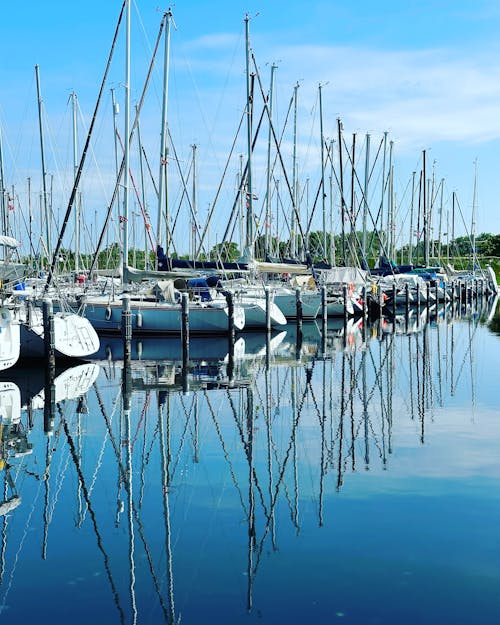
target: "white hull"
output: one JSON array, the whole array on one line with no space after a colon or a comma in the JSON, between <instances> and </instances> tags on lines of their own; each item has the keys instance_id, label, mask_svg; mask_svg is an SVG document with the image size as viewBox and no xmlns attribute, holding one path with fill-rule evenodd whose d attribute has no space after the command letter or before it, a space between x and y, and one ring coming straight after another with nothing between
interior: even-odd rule
<instances>
[{"instance_id":1,"label":"white hull","mask_svg":"<svg viewBox=\"0 0 500 625\"><path fill-rule=\"evenodd\" d=\"M0 308L0 370L4 370L13 366L18 360L20 356L21 339L20 338L20 327L18 323L14 321L10 310L6 308Z\"/></svg>"},{"instance_id":2,"label":"white hull","mask_svg":"<svg viewBox=\"0 0 500 625\"><path fill-rule=\"evenodd\" d=\"M267 325L266 304L266 300L256 297L242 297L238 296L237 300L238 304L242 306L245 312L245 329L266 329ZM278 306L274 302L270 302L270 319L271 327L277 327L286 325L287 321L285 316Z\"/></svg>"},{"instance_id":3,"label":"white hull","mask_svg":"<svg viewBox=\"0 0 500 625\"><path fill-rule=\"evenodd\" d=\"M73 313L55 312L53 316L54 326L54 349L56 357L75 358L85 358L91 356L99 349L99 339L94 329L87 319ZM43 318L42 311L36 307L32 307L28 315L24 308L16 311L19 315L19 320L21 337L21 358L44 358L45 352Z\"/></svg>"}]
</instances>

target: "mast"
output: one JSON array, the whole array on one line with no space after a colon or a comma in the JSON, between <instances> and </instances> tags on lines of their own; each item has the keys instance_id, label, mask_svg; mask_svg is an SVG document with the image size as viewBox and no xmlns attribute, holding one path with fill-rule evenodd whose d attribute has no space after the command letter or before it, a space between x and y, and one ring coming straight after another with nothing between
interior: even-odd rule
<instances>
[{"instance_id":1,"label":"mast","mask_svg":"<svg viewBox=\"0 0 500 625\"><path fill-rule=\"evenodd\" d=\"M4 177L3 154L1 128L0 131L0 209L1 231L2 235L8 235L7 222L7 215L5 207L5 199L6 193Z\"/></svg>"},{"instance_id":2,"label":"mast","mask_svg":"<svg viewBox=\"0 0 500 625\"><path fill-rule=\"evenodd\" d=\"M192 237L191 246L192 244L191 257L195 260L197 259L195 257L197 248L196 240L197 228L197 180L196 176L197 172L197 160L196 162L197 145L193 143L192 148L192 215L192 231L191 233Z\"/></svg>"},{"instance_id":3,"label":"mast","mask_svg":"<svg viewBox=\"0 0 500 625\"><path fill-rule=\"evenodd\" d=\"M366 243L367 235L367 231L368 197L369 170L370 156L370 134L366 134L365 166L364 188L363 193L363 204L362 227L362 258L364 265L368 268Z\"/></svg>"},{"instance_id":4,"label":"mast","mask_svg":"<svg viewBox=\"0 0 500 625\"><path fill-rule=\"evenodd\" d=\"M169 235L168 220L167 168L168 149L167 145L168 129L168 97L169 75L170 39L170 26L172 18L172 12L170 7L167 14L165 37L164 60L163 89L161 129L160 161L158 195L157 239L159 245L162 240L162 216L164 216L166 225L165 244L165 253L168 258L170 245Z\"/></svg>"},{"instance_id":5,"label":"mast","mask_svg":"<svg viewBox=\"0 0 500 625\"><path fill-rule=\"evenodd\" d=\"M319 104L320 126L320 133L321 149L320 153L321 157L321 188L322 210L322 219L323 241L323 253L326 262L327 259L327 235L326 212L325 200L326 194L325 194L324 171L324 142L323 121L322 98L322 86L320 82L318 86L319 94Z\"/></svg>"},{"instance_id":6,"label":"mast","mask_svg":"<svg viewBox=\"0 0 500 625\"><path fill-rule=\"evenodd\" d=\"M385 182L386 160L387 136L388 135L387 131L384 132L383 147L383 153L382 176L381 203L380 206L380 236L382 239L380 242L380 255L384 254L383 253L384 245L383 237L384 239L383 228L383 213L385 190Z\"/></svg>"},{"instance_id":7,"label":"mast","mask_svg":"<svg viewBox=\"0 0 500 625\"><path fill-rule=\"evenodd\" d=\"M39 66L35 64L35 69L37 89L38 105L39 129L39 133L41 154L42 174L44 216L46 231L46 243L48 260L50 263L51 251L50 223L48 203L47 199L46 176L44 141L42 118L42 106L43 102L41 96L39 70Z\"/></svg>"},{"instance_id":8,"label":"mast","mask_svg":"<svg viewBox=\"0 0 500 625\"><path fill-rule=\"evenodd\" d=\"M75 92L72 92L70 96L72 103L72 120L73 142L73 158L74 180L76 179L78 168L78 153L77 145L78 147L77 124L77 96ZM79 270L80 248L80 204L77 197L75 204L75 273L78 274Z\"/></svg>"},{"instance_id":9,"label":"mast","mask_svg":"<svg viewBox=\"0 0 500 625\"><path fill-rule=\"evenodd\" d=\"M337 118L338 135L339 153L339 178L340 190L341 212L341 232L342 242L341 240L342 251L341 266L346 266L346 256L345 233L345 204L344 197L343 180L342 137L342 124L340 118Z\"/></svg>"},{"instance_id":10,"label":"mast","mask_svg":"<svg viewBox=\"0 0 500 625\"><path fill-rule=\"evenodd\" d=\"M414 208L414 201L415 183L415 179L416 173L414 170L412 173L412 190L411 194L410 217L410 229L409 236L408 259L408 263L411 264L413 263L413 248L412 244L413 236L413 230Z\"/></svg>"},{"instance_id":11,"label":"mast","mask_svg":"<svg viewBox=\"0 0 500 625\"><path fill-rule=\"evenodd\" d=\"M297 82L294 88L294 110L293 133L293 148L292 173L293 206L298 207L298 187L297 164L297 99L299 83ZM292 209L291 222L291 239L290 252L292 259L295 259L297 253L296 244L296 211Z\"/></svg>"},{"instance_id":12,"label":"mast","mask_svg":"<svg viewBox=\"0 0 500 625\"><path fill-rule=\"evenodd\" d=\"M444 179L441 179L440 202L439 214L438 247L438 261L440 265L442 262L441 258L442 248L441 238L442 234L442 223L443 203L444 183Z\"/></svg>"},{"instance_id":13,"label":"mast","mask_svg":"<svg viewBox=\"0 0 500 625\"><path fill-rule=\"evenodd\" d=\"M424 266L428 268L429 262L429 239L428 226L427 203L427 198L426 189L427 185L426 174L426 152L427 151L423 150L423 162L422 185L423 209L422 213L423 215L424 251Z\"/></svg>"},{"instance_id":14,"label":"mast","mask_svg":"<svg viewBox=\"0 0 500 625\"><path fill-rule=\"evenodd\" d=\"M246 215L246 236L244 257L249 258L253 258L253 242L254 238L253 225L252 168L252 116L253 112L252 91L252 87L253 75L250 77L250 55L249 32L249 17L246 13L245 20L246 62L246 90L247 102L246 106L247 124L247 156L248 160L247 169L247 180L246 203L247 210Z\"/></svg>"},{"instance_id":15,"label":"mast","mask_svg":"<svg viewBox=\"0 0 500 625\"><path fill-rule=\"evenodd\" d=\"M125 138L124 147L124 168L123 189L124 193L122 222L123 226L123 250L122 265L123 267L122 280L125 280L127 274L128 260L128 250L129 246L128 235L129 194L130 144L129 146L130 127L130 11L130 0L126 0L126 43L125 66L125 102L124 113L125 117L124 134Z\"/></svg>"},{"instance_id":16,"label":"mast","mask_svg":"<svg viewBox=\"0 0 500 625\"><path fill-rule=\"evenodd\" d=\"M386 253L390 256L389 260L394 260L393 255L393 226L394 228L393 220L394 216L393 211L393 195L392 191L393 185L393 143L392 139L389 143L389 155L388 178L388 185L387 218L387 231L385 245Z\"/></svg>"},{"instance_id":17,"label":"mast","mask_svg":"<svg viewBox=\"0 0 500 625\"><path fill-rule=\"evenodd\" d=\"M356 223L355 214L355 179L356 175L355 168L355 155L356 137L356 133L353 133L352 142L351 172L350 216L349 220L350 224L350 243L349 250L354 250L355 232L355 221ZM353 264L352 259L350 264Z\"/></svg>"},{"instance_id":18,"label":"mast","mask_svg":"<svg viewBox=\"0 0 500 625\"><path fill-rule=\"evenodd\" d=\"M139 152L139 161L141 181L141 200L143 209L144 225L144 268L146 271L149 267L148 254L148 233L150 226L150 221L147 204L144 180L143 153L141 134L140 128L138 107L136 104L137 128L137 133Z\"/></svg>"},{"instance_id":19,"label":"mast","mask_svg":"<svg viewBox=\"0 0 500 625\"><path fill-rule=\"evenodd\" d=\"M117 118L119 114L119 105L115 98L115 91L112 87L111 92L112 105L113 119L113 129L114 145L115 167L115 173L117 179L119 172L118 155L118 139ZM117 206L121 206L120 197L120 191L118 187L117 194ZM108 239L106 242L106 247L108 247Z\"/></svg>"},{"instance_id":20,"label":"mast","mask_svg":"<svg viewBox=\"0 0 500 625\"><path fill-rule=\"evenodd\" d=\"M266 194L266 207L265 230L265 252L267 256L271 253L271 199L270 195L271 189L271 144L272 134L271 130L272 122L273 97L274 77L274 73L277 66L274 62L271 66L270 86L269 97L269 126L268 135L267 158Z\"/></svg>"},{"instance_id":21,"label":"mast","mask_svg":"<svg viewBox=\"0 0 500 625\"><path fill-rule=\"evenodd\" d=\"M475 263L476 247L476 233L475 235L476 225L475 219L477 196L477 159L475 159L474 164L474 174L473 197L472 207L471 228L471 241L472 245L471 256L471 268L474 272Z\"/></svg>"}]
</instances>

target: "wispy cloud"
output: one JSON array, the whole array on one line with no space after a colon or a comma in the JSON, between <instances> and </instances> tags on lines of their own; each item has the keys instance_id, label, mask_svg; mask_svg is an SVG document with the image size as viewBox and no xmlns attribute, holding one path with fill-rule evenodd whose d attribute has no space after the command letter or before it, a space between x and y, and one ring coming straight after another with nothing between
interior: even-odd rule
<instances>
[{"instance_id":1,"label":"wispy cloud","mask_svg":"<svg viewBox=\"0 0 500 625\"><path fill-rule=\"evenodd\" d=\"M324 109L329 117L339 116L357 131L378 131L389 130L406 146L424 145L440 140L456 142L476 142L500 137L500 62L488 55L479 54L474 58L467 58L448 50L440 49L421 51L384 51L365 48L300 46L271 50L271 54L283 59L279 69L280 80L291 84L298 79L304 78L301 93L302 106L307 110L312 107L317 96L315 92L319 83L323 84Z\"/></svg>"}]
</instances>

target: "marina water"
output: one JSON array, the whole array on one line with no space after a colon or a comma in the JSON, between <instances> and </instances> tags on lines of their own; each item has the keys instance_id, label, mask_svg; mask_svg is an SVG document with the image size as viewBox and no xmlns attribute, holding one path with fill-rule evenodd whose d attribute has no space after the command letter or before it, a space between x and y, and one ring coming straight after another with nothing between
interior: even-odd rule
<instances>
[{"instance_id":1,"label":"marina water","mask_svg":"<svg viewBox=\"0 0 500 625\"><path fill-rule=\"evenodd\" d=\"M189 371L179 369L181 347L175 339L148 339L134 344L131 367L124 367L120 342L104 339L97 360L56 372L55 380L46 381L42 368L7 370L2 377L2 515L0 519L0 623L179 623L188 624L286 623L419 624L498 623L500 611L500 420L498 382L500 347L499 315L485 306L453 317L446 309L429 318L384 319L371 326L361 323L329 325L325 342L316 323L304 324L299 336L294 325L271 337L251 332L237 339L234 359L228 357L225 340L192 339Z\"/></svg>"}]
</instances>

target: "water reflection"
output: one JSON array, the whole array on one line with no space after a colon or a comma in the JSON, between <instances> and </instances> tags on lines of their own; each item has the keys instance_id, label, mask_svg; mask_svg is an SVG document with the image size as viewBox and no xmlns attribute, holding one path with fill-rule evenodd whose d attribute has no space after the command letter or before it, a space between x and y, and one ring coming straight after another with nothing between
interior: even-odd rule
<instances>
[{"instance_id":1,"label":"water reflection","mask_svg":"<svg viewBox=\"0 0 500 625\"><path fill-rule=\"evenodd\" d=\"M424 309L408 318L398 315L369 325L362 320L329 322L325 336L316 322L271 335L242 334L231 358L225 341L191 342L188 366L183 361L182 347L174 340L135 343L130 366L124 366L121 342L107 341L95 362L57 371L54 379L47 382L42 368L7 370L3 375L0 390L2 426L1 467L2 471L0 605L12 623L36 617L40 622L68 619L81 623L98 616L109 623L296 622L308 614L314 623L327 623L339 613L351 614L351 622L370 622L355 616L359 601L346 591L339 598L340 575L354 558L363 568L367 554L358 553L356 542L377 552L376 542L390 539L372 532L373 517L366 519L353 504L410 488L409 474L425 473L422 457L428 459L449 409L466 406L476 410L478 393L485 391L476 369L476 352L488 331L485 325L490 308L455 310L450 306L432 311ZM401 612L391 620L381 602L372 609L387 622L401 622ZM55 604L44 599L56 587L65 589ZM388 580L370 580L384 599ZM447 425L451 434L465 425L454 412L455 423ZM443 612L436 598L435 622L443 622ZM432 467L439 466L439 457L432 455Z\"/></svg>"}]
</instances>

